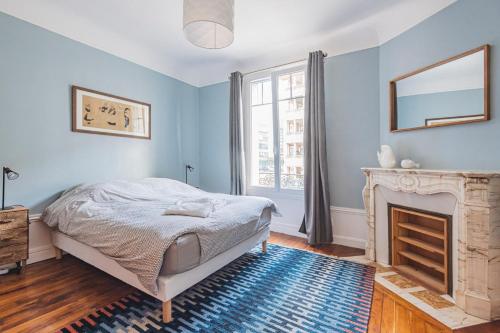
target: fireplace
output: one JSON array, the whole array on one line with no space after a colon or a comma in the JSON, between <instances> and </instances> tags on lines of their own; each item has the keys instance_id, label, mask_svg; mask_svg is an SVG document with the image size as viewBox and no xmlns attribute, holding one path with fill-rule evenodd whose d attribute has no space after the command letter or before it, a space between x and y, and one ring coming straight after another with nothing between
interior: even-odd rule
<instances>
[{"instance_id":1,"label":"fireplace","mask_svg":"<svg viewBox=\"0 0 500 333\"><path fill-rule=\"evenodd\" d=\"M415 253L422 256L423 249L416 250L416 245L401 240L395 245L413 249L408 256L419 259L413 260L407 256L403 260L399 254L393 265L403 266L401 271L412 269L413 274L426 273L423 279L430 277L439 279L440 284L435 284L436 289L441 288L444 294L450 292L456 306L468 314L487 320L500 319L500 247L500 172L432 170L419 170L363 168L366 178L366 185L363 191L363 197L367 214L368 234L366 250L366 259L383 264L392 263L392 253L389 255L389 228L391 217L388 211L388 204L399 205L401 209L411 211L399 213L413 215L420 213L429 215L433 225L421 225L441 231L434 236L448 240L451 232L451 241L444 242L432 241L426 242L439 248L434 250L445 254L442 260L435 260L440 266L424 261L432 267L423 268L421 257L414 257ZM408 225L406 231L397 231L396 236L409 238L411 243L415 237L414 230L408 231ZM425 259L440 258L436 255L432 254ZM412 217L413 221L406 224L415 224L416 218ZM404 232L411 236L404 236Z\"/></svg>"},{"instance_id":2,"label":"fireplace","mask_svg":"<svg viewBox=\"0 0 500 333\"><path fill-rule=\"evenodd\" d=\"M388 203L389 264L396 270L407 277L415 280L441 294L448 294L452 296L453 287L452 270L452 259L451 226L452 216Z\"/></svg>"}]
</instances>

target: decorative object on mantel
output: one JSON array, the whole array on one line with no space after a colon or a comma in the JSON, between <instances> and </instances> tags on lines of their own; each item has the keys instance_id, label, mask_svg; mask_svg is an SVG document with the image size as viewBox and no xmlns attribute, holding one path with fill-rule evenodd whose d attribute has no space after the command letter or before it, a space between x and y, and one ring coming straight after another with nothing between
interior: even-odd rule
<instances>
[{"instance_id":1,"label":"decorative object on mantel","mask_svg":"<svg viewBox=\"0 0 500 333\"><path fill-rule=\"evenodd\" d=\"M183 28L186 38L194 45L202 48L211 49L220 49L231 45L234 39L234 0L184 0L183 7Z\"/></svg>"},{"instance_id":2,"label":"decorative object on mantel","mask_svg":"<svg viewBox=\"0 0 500 333\"><path fill-rule=\"evenodd\" d=\"M191 172L194 170L194 167L188 164L185 167L185 183L188 184L188 171Z\"/></svg>"},{"instance_id":3,"label":"decorative object on mantel","mask_svg":"<svg viewBox=\"0 0 500 333\"><path fill-rule=\"evenodd\" d=\"M405 159L401 161L401 167L405 169L418 169L420 168L420 164L410 159Z\"/></svg>"},{"instance_id":4,"label":"decorative object on mantel","mask_svg":"<svg viewBox=\"0 0 500 333\"><path fill-rule=\"evenodd\" d=\"M2 203L1 210L5 210L5 184L6 176L8 180L14 180L18 178L19 177L19 173L16 172L7 167L3 167L2 178ZM7 209L10 209L8 206Z\"/></svg>"},{"instance_id":5,"label":"decorative object on mantel","mask_svg":"<svg viewBox=\"0 0 500 333\"><path fill-rule=\"evenodd\" d=\"M378 161L381 167L384 168L394 168L396 165L396 158L391 147L388 145L381 145L381 151L377 153Z\"/></svg>"},{"instance_id":6,"label":"decorative object on mantel","mask_svg":"<svg viewBox=\"0 0 500 333\"><path fill-rule=\"evenodd\" d=\"M500 267L498 245L500 241L500 233L494 231L500 229L500 172L476 171L456 171L442 170L362 168L366 178L366 184L363 190L363 197L367 214L368 232L366 251L367 259L388 264L388 204L393 204L452 215L452 235L453 297L457 306L468 314L487 320L500 319L500 281L498 274Z\"/></svg>"},{"instance_id":7,"label":"decorative object on mantel","mask_svg":"<svg viewBox=\"0 0 500 333\"><path fill-rule=\"evenodd\" d=\"M72 131L76 132L80 132L147 139L151 139L151 105L146 103L133 100L79 87L73 85L72 90Z\"/></svg>"}]
</instances>

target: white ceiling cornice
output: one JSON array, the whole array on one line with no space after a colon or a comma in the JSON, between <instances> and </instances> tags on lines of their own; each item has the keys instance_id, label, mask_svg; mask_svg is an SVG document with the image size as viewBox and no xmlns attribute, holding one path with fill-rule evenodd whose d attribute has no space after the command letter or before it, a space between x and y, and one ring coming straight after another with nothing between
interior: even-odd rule
<instances>
[{"instance_id":1,"label":"white ceiling cornice","mask_svg":"<svg viewBox=\"0 0 500 333\"><path fill-rule=\"evenodd\" d=\"M182 0L150 0L146 2L133 0L85 0L0 0L0 11L69 38L198 87L226 81L229 73L236 70L247 72L305 58L310 50L322 49L331 56L379 46L421 22L457 0L380 0L376 2L369 0L314 0L319 8L311 9L311 0L293 0L294 6L283 6L293 2L289 0L258 0L246 1L236 0L235 27L235 42L229 48L221 50L205 50L194 47L185 40L182 31ZM314 26L306 19L303 27L296 27L303 17L316 17ZM281 11L279 18L275 13ZM256 28L256 24L260 24L260 29Z\"/></svg>"}]
</instances>

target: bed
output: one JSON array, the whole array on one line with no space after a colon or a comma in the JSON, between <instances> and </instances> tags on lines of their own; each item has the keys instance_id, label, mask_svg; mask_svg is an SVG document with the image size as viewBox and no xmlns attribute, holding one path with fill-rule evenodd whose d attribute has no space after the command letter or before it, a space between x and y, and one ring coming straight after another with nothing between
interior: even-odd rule
<instances>
[{"instance_id":1,"label":"bed","mask_svg":"<svg viewBox=\"0 0 500 333\"><path fill-rule=\"evenodd\" d=\"M172 299L179 294L250 250L260 243L265 253L272 214L278 211L273 201L264 198L235 196L205 192L174 180L159 178L149 178L135 181L120 181L78 186L67 191L44 211L42 220L52 228L52 240L56 248L57 258L61 258L63 251L80 259L140 290L160 300L163 304L163 321L169 323L172 319ZM178 202L188 200L210 202L208 217L165 215L167 209Z\"/></svg>"}]
</instances>

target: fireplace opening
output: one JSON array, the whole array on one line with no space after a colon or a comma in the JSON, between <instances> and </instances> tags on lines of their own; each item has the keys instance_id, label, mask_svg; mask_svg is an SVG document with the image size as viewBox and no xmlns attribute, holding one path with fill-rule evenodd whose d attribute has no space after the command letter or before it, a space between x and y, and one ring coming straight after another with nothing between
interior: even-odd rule
<instances>
[{"instance_id":1,"label":"fireplace opening","mask_svg":"<svg viewBox=\"0 0 500 333\"><path fill-rule=\"evenodd\" d=\"M395 205L388 204L389 214L389 262L396 271L409 278L417 281L425 286L442 294L452 295L452 279L451 224L452 216Z\"/></svg>"}]
</instances>

